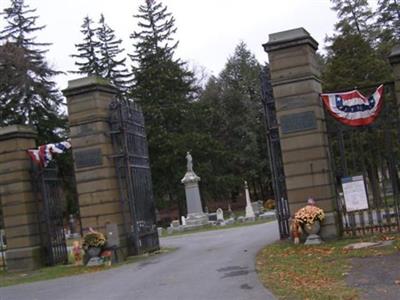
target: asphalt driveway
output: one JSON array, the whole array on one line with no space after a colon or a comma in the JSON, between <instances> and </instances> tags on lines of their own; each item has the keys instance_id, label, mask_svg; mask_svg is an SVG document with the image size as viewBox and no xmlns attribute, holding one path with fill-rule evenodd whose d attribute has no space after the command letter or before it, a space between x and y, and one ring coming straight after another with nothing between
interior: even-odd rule
<instances>
[{"instance_id":1,"label":"asphalt driveway","mask_svg":"<svg viewBox=\"0 0 400 300\"><path fill-rule=\"evenodd\" d=\"M262 286L257 277L255 270L255 255L263 246L278 239L278 233L277 222L249 226L160 239L162 246L179 248L174 252L149 259L140 263L128 265L102 272L62 278L58 279L8 287L0 289L0 300L48 300L52 299L119 300L125 299L146 300L160 299L167 300L191 300L222 299L237 300L243 299L262 300L275 299L271 293Z\"/></svg>"}]
</instances>

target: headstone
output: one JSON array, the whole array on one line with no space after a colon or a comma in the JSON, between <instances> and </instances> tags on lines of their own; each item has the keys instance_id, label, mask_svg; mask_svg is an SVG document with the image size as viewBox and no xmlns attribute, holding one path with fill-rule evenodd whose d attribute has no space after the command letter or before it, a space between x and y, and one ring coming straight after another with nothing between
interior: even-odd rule
<instances>
[{"instance_id":1,"label":"headstone","mask_svg":"<svg viewBox=\"0 0 400 300\"><path fill-rule=\"evenodd\" d=\"M251 202L248 188L247 181L245 181L245 187L246 205L246 211L245 218L249 220L254 219L255 219L255 216Z\"/></svg>"},{"instance_id":2,"label":"headstone","mask_svg":"<svg viewBox=\"0 0 400 300\"><path fill-rule=\"evenodd\" d=\"M223 223L224 219L223 210L220 208L218 208L216 212L217 220L218 221L222 221Z\"/></svg>"},{"instance_id":3,"label":"headstone","mask_svg":"<svg viewBox=\"0 0 400 300\"><path fill-rule=\"evenodd\" d=\"M258 201L254 201L256 202L251 202L251 203L253 210L254 214L257 216L261 213L259 203Z\"/></svg>"},{"instance_id":4,"label":"headstone","mask_svg":"<svg viewBox=\"0 0 400 300\"><path fill-rule=\"evenodd\" d=\"M211 221L217 221L217 214L215 213L209 213L208 216L208 220Z\"/></svg>"},{"instance_id":5,"label":"headstone","mask_svg":"<svg viewBox=\"0 0 400 300\"><path fill-rule=\"evenodd\" d=\"M170 225L172 228L176 228L180 226L179 220L173 220Z\"/></svg>"},{"instance_id":6,"label":"headstone","mask_svg":"<svg viewBox=\"0 0 400 300\"><path fill-rule=\"evenodd\" d=\"M223 222L227 225L231 225L235 223L235 219L234 218L230 218L224 221L226 222Z\"/></svg>"},{"instance_id":7,"label":"headstone","mask_svg":"<svg viewBox=\"0 0 400 300\"><path fill-rule=\"evenodd\" d=\"M186 220L185 216L181 216L181 222L183 226L186 226Z\"/></svg>"},{"instance_id":8,"label":"headstone","mask_svg":"<svg viewBox=\"0 0 400 300\"><path fill-rule=\"evenodd\" d=\"M188 151L186 156L187 162L187 169L186 173L184 177L181 181L185 186L185 190L187 209L187 215L186 224L192 226L200 226L208 224L208 216L203 212L200 195L198 183L200 181L200 177L196 175L193 169L193 160L191 155Z\"/></svg>"}]
</instances>

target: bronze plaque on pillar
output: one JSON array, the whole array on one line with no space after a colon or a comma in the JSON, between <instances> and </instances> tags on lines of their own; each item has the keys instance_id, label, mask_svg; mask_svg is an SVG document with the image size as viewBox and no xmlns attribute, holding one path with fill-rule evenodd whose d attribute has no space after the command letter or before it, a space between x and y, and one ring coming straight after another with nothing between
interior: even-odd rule
<instances>
[{"instance_id":1,"label":"bronze plaque on pillar","mask_svg":"<svg viewBox=\"0 0 400 300\"><path fill-rule=\"evenodd\" d=\"M95 148L93 149L75 151L75 161L76 167L77 169L102 165L102 156L101 149L99 148Z\"/></svg>"},{"instance_id":2,"label":"bronze plaque on pillar","mask_svg":"<svg viewBox=\"0 0 400 300\"><path fill-rule=\"evenodd\" d=\"M316 129L317 125L315 115L313 111L305 111L307 112L295 113L281 116L280 118L280 122L282 133L282 134L286 134L303 131L308 130Z\"/></svg>"}]
</instances>

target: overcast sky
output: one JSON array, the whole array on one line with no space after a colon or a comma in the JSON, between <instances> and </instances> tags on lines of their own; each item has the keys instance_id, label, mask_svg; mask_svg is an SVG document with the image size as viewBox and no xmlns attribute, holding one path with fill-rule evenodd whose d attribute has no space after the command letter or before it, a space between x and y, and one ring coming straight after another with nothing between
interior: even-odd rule
<instances>
[{"instance_id":1,"label":"overcast sky","mask_svg":"<svg viewBox=\"0 0 400 300\"><path fill-rule=\"evenodd\" d=\"M236 45L241 41L245 42L261 63L267 61L267 55L260 45L268 41L268 35L272 33L299 27L304 27L319 43L322 50L325 36L333 33L333 26L336 21L336 14L330 9L331 5L329 0L178 0L164 0L163 3L168 6L168 10L175 16L177 30L176 39L180 41L176 55L194 65L204 67L208 73L216 75L221 71L227 59L233 52ZM74 45L82 41L82 35L79 30L84 17L88 15L97 22L101 13L105 15L106 21L116 32L116 36L124 40L123 46L129 53L133 51L129 36L136 28L137 21L132 16L138 12L138 6L145 0L24 0L32 8L36 8L39 16L38 25L46 25L45 29L38 33L37 41L53 43L49 48L48 59L55 69L65 71L74 70L74 61L69 55L76 53ZM57 78L60 88L66 88L67 81L77 77L77 75L66 74ZM9 0L0 0L0 9L9 6Z\"/></svg>"}]
</instances>

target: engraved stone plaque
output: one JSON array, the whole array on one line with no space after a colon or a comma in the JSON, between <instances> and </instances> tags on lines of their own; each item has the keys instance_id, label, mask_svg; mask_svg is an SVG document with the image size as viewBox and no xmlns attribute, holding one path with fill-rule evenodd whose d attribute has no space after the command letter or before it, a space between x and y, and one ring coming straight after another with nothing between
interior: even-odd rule
<instances>
[{"instance_id":1,"label":"engraved stone plaque","mask_svg":"<svg viewBox=\"0 0 400 300\"><path fill-rule=\"evenodd\" d=\"M315 115L313 111L309 111L305 112L297 113L286 115L280 117L280 121L281 129L283 134L287 134L297 132L315 129L317 128L317 125Z\"/></svg>"},{"instance_id":2,"label":"engraved stone plaque","mask_svg":"<svg viewBox=\"0 0 400 300\"><path fill-rule=\"evenodd\" d=\"M101 165L102 165L102 156L101 149L99 148L95 148L93 149L76 151L74 154L75 154L75 161L76 167L77 169L81 168L90 167Z\"/></svg>"}]
</instances>

